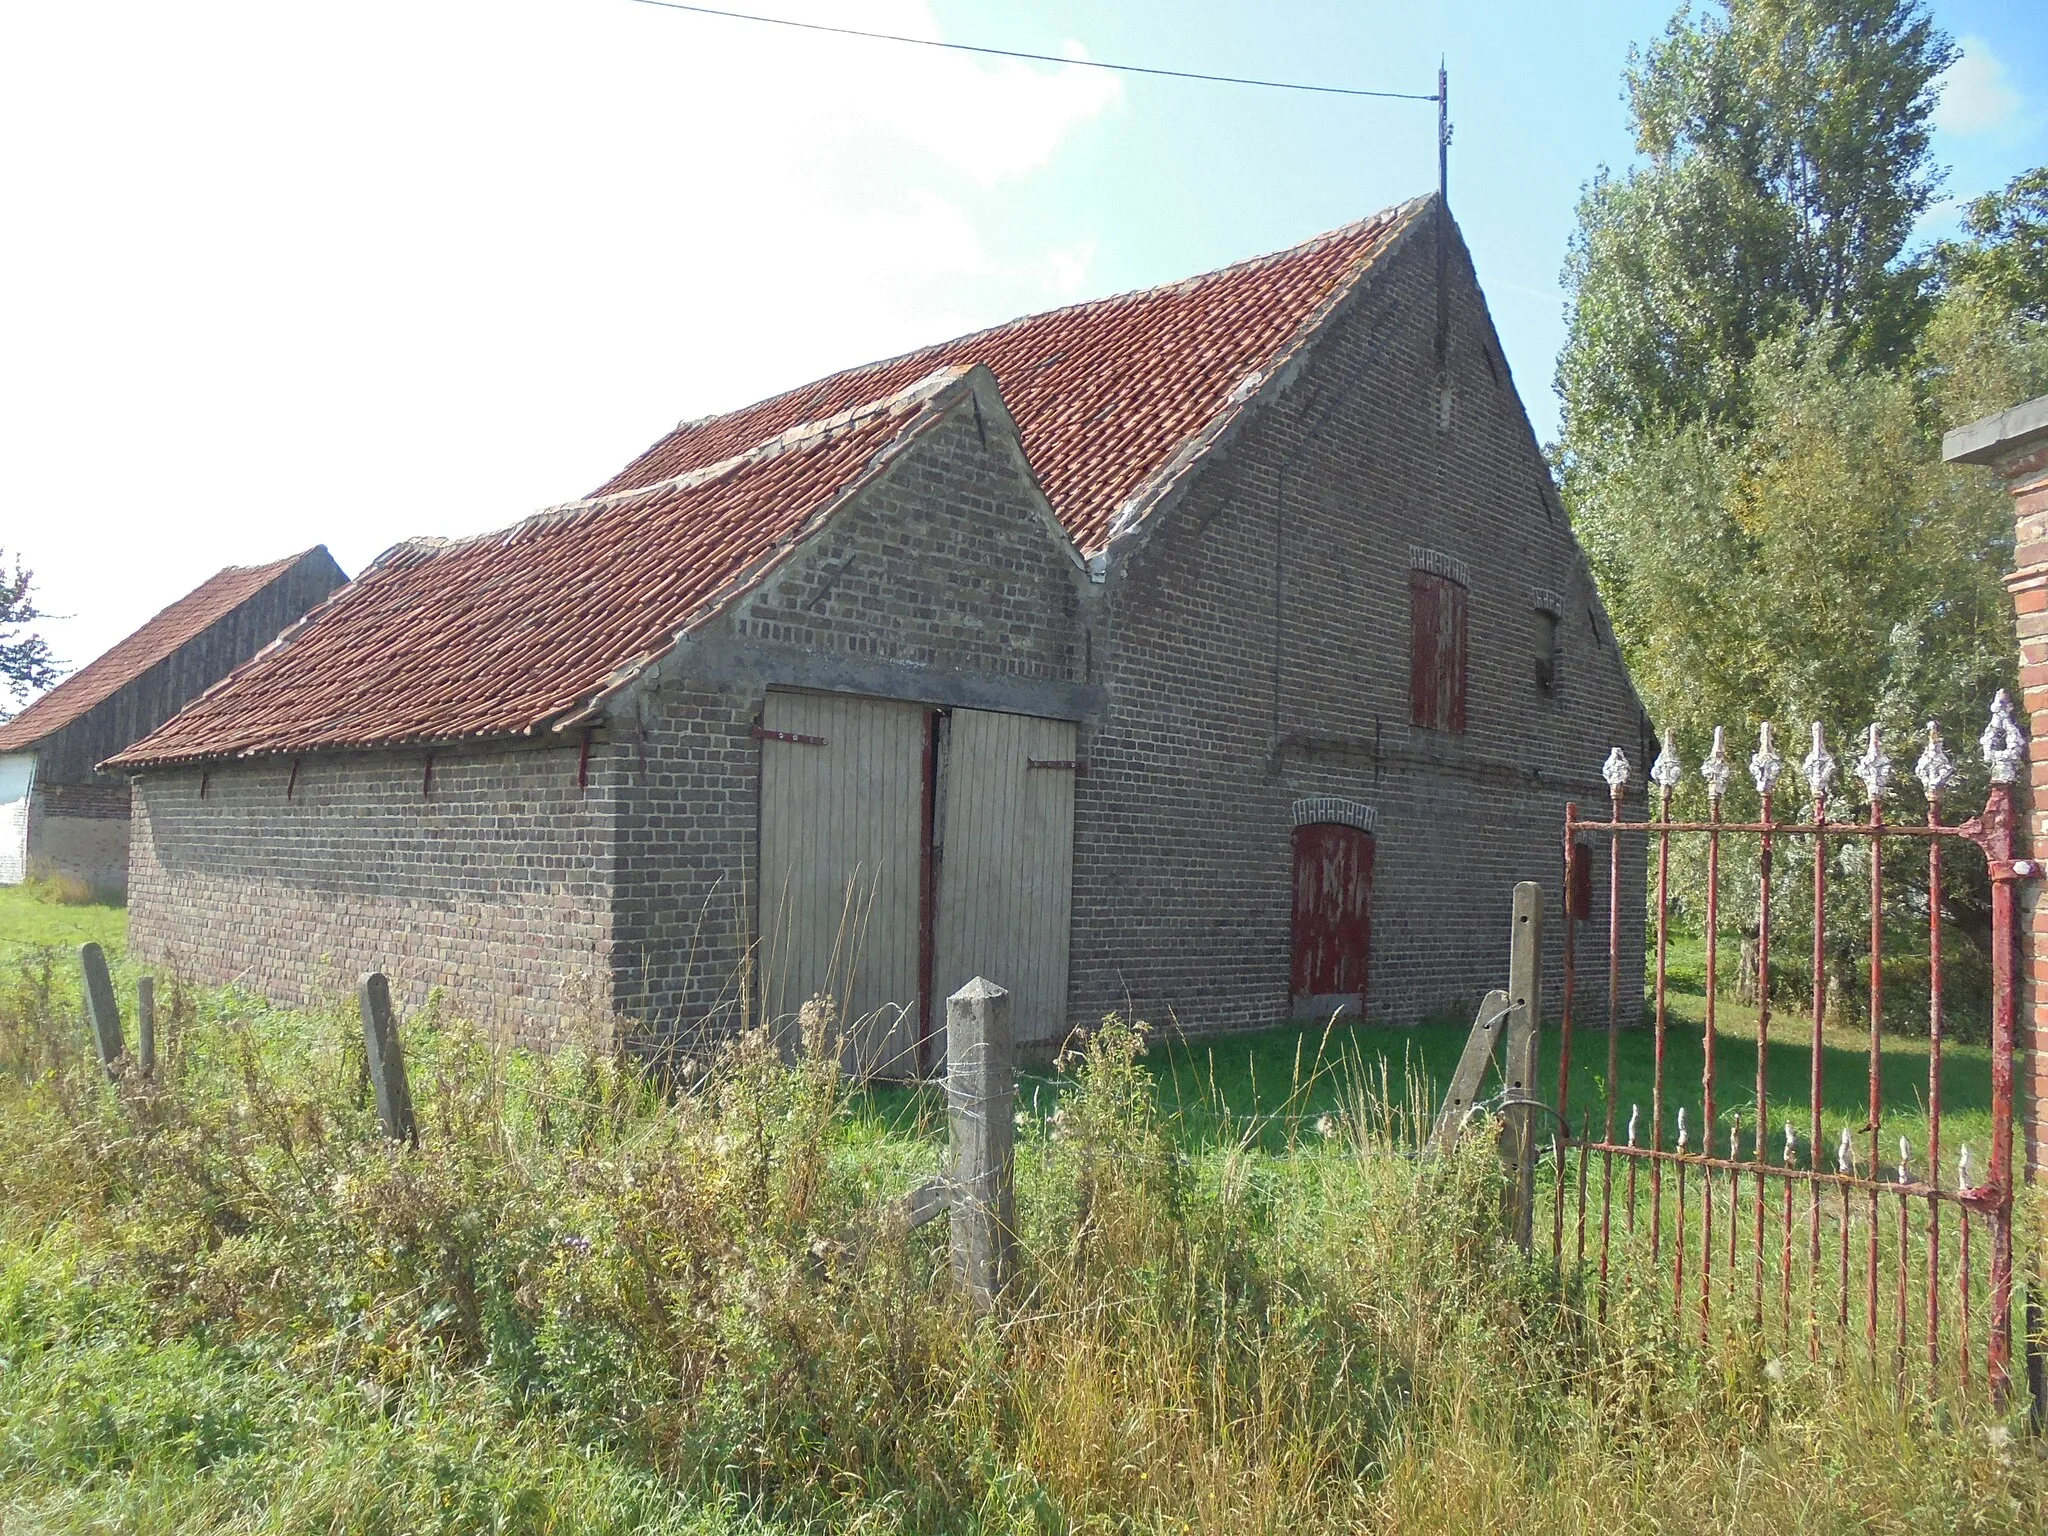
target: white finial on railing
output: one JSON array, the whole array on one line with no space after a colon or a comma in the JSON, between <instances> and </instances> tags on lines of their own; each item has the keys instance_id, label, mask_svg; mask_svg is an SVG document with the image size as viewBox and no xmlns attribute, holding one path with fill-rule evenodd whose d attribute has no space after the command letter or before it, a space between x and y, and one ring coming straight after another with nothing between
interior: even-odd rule
<instances>
[{"instance_id":1,"label":"white finial on railing","mask_svg":"<svg viewBox=\"0 0 2048 1536\"><path fill-rule=\"evenodd\" d=\"M1668 792L1677 786L1682 776L1682 764L1675 747L1674 733L1667 728L1663 736L1660 750L1649 771L1649 778L1662 790Z\"/></svg>"},{"instance_id":2,"label":"white finial on railing","mask_svg":"<svg viewBox=\"0 0 2048 1536\"><path fill-rule=\"evenodd\" d=\"M1880 724L1873 722L1868 729L1864 754L1855 762L1853 770L1857 778L1863 782L1874 808L1882 799L1893 772L1892 762L1882 748Z\"/></svg>"},{"instance_id":3,"label":"white finial on railing","mask_svg":"<svg viewBox=\"0 0 2048 1536\"><path fill-rule=\"evenodd\" d=\"M1839 1172L1845 1175L1853 1174L1855 1167L1853 1150L1849 1130L1845 1126L1840 1133L1836 1154Z\"/></svg>"},{"instance_id":4,"label":"white finial on railing","mask_svg":"<svg viewBox=\"0 0 2048 1536\"><path fill-rule=\"evenodd\" d=\"M1686 1150L1687 1140L1686 1111L1682 1105L1677 1111L1676 1134L1676 1149L1682 1153Z\"/></svg>"},{"instance_id":5,"label":"white finial on railing","mask_svg":"<svg viewBox=\"0 0 2048 1536\"><path fill-rule=\"evenodd\" d=\"M1980 738L1980 746L1993 783L2011 783L2016 779L2025 756L2026 741L2016 721L2009 693L2001 688L1994 699L1990 721Z\"/></svg>"},{"instance_id":6,"label":"white finial on railing","mask_svg":"<svg viewBox=\"0 0 2048 1536\"><path fill-rule=\"evenodd\" d=\"M1717 804L1722 800L1733 770L1726 754L1724 728L1715 726L1711 751L1700 767L1702 777L1706 783L1710 799Z\"/></svg>"},{"instance_id":7,"label":"white finial on railing","mask_svg":"<svg viewBox=\"0 0 2048 1536\"><path fill-rule=\"evenodd\" d=\"M1739 1135L1740 1119L1737 1115L1732 1117L1729 1132L1729 1161L1736 1161L1739 1157Z\"/></svg>"},{"instance_id":8,"label":"white finial on railing","mask_svg":"<svg viewBox=\"0 0 2048 1536\"><path fill-rule=\"evenodd\" d=\"M1635 1147L1637 1134L1639 1111L1639 1105L1632 1104L1631 1111L1627 1127L1627 1146Z\"/></svg>"},{"instance_id":9,"label":"white finial on railing","mask_svg":"<svg viewBox=\"0 0 2048 1536\"><path fill-rule=\"evenodd\" d=\"M1631 766L1627 757L1621 748L1613 747L1602 768L1602 776L1612 792L1619 794L1625 787L1631 776Z\"/></svg>"},{"instance_id":10,"label":"white finial on railing","mask_svg":"<svg viewBox=\"0 0 2048 1536\"><path fill-rule=\"evenodd\" d=\"M1760 796L1772 794L1783 769L1783 757L1775 750L1772 723L1766 720L1760 725L1758 750L1750 759L1749 770Z\"/></svg>"},{"instance_id":11,"label":"white finial on railing","mask_svg":"<svg viewBox=\"0 0 2048 1536\"><path fill-rule=\"evenodd\" d=\"M1964 1144L1961 1149L1958 1161L1958 1187L1961 1191L1970 1189L1970 1170L1971 1156L1968 1144Z\"/></svg>"},{"instance_id":12,"label":"white finial on railing","mask_svg":"<svg viewBox=\"0 0 2048 1536\"><path fill-rule=\"evenodd\" d=\"M1797 1137L1795 1129L1791 1123L1787 1122L1784 1129L1785 1136L1783 1160L1784 1166L1791 1167L1795 1162L1797 1150Z\"/></svg>"},{"instance_id":13,"label":"white finial on railing","mask_svg":"<svg viewBox=\"0 0 2048 1536\"><path fill-rule=\"evenodd\" d=\"M1907 1138L1903 1135L1898 1138L1899 1152L1898 1183L1904 1184L1909 1182L1910 1151Z\"/></svg>"},{"instance_id":14,"label":"white finial on railing","mask_svg":"<svg viewBox=\"0 0 2048 1536\"><path fill-rule=\"evenodd\" d=\"M1837 771L1836 760L1826 746L1824 729L1821 723L1817 721L1812 724L1812 743L1810 751L1801 766L1817 810L1824 804Z\"/></svg>"},{"instance_id":15,"label":"white finial on railing","mask_svg":"<svg viewBox=\"0 0 2048 1536\"><path fill-rule=\"evenodd\" d=\"M1956 765L1946 748L1937 723L1930 720L1927 724L1927 742L1913 770L1930 800L1938 795L1954 775Z\"/></svg>"}]
</instances>

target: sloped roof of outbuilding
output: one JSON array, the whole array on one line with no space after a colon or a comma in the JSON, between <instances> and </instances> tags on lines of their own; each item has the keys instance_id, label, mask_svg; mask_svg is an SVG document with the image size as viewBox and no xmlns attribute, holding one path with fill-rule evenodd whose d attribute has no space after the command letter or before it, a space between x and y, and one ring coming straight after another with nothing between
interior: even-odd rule
<instances>
[{"instance_id":1,"label":"sloped roof of outbuilding","mask_svg":"<svg viewBox=\"0 0 2048 1536\"><path fill-rule=\"evenodd\" d=\"M400 545L147 739L109 760L106 767L132 769L202 759L533 734L579 711L667 649L678 633L764 571L957 401L971 369L944 369L888 397L758 443L741 455L660 482L543 511L508 529L460 541L419 540Z\"/></svg>"},{"instance_id":2,"label":"sloped roof of outbuilding","mask_svg":"<svg viewBox=\"0 0 2048 1536\"><path fill-rule=\"evenodd\" d=\"M980 363L995 375L1053 511L1084 553L1095 554L1154 490L1308 339L1362 273L1434 200L1422 197L1296 246L1174 283L1021 318L988 330L832 375L736 411L681 423L598 490L603 494L644 484L719 460L796 423L874 399L942 367Z\"/></svg>"},{"instance_id":3,"label":"sloped roof of outbuilding","mask_svg":"<svg viewBox=\"0 0 2048 1536\"><path fill-rule=\"evenodd\" d=\"M260 566L225 568L162 611L113 647L47 692L0 728L0 753L24 750L78 719L187 644L310 555L326 553L318 548Z\"/></svg>"},{"instance_id":4,"label":"sloped roof of outbuilding","mask_svg":"<svg viewBox=\"0 0 2048 1536\"><path fill-rule=\"evenodd\" d=\"M585 499L477 539L404 543L150 737L104 765L128 769L225 757L524 735L572 723L804 536L920 430L948 391L980 368L990 373L1052 511L1080 551L1095 554L1154 505L1260 396L1376 261L1433 203L1419 198L1289 249L1175 283L1056 310L829 377L727 414L683 423Z\"/></svg>"}]
</instances>

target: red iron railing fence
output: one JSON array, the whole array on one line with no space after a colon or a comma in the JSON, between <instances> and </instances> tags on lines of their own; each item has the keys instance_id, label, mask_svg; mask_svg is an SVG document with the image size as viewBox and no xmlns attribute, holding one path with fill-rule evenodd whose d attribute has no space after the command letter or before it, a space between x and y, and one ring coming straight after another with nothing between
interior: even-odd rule
<instances>
[{"instance_id":1,"label":"red iron railing fence","mask_svg":"<svg viewBox=\"0 0 2048 1536\"><path fill-rule=\"evenodd\" d=\"M1859 1340L1865 1358L1967 1388L1981 1378L2002 1401L2013 1374L2014 1055L2017 884L2037 872L2015 853L2014 785L2026 752L2007 694L1999 693L1980 743L1991 784L1980 814L1945 823L1942 800L1957 767L1932 724L1913 771L1925 794L1925 821L1887 821L1893 766L1873 725L1852 768L1868 811L1836 793L1837 764L1817 724L1800 771L1807 793L1799 820L1781 816L1784 763L1767 724L1748 766L1760 812L1752 822L1723 817L1734 769L1721 730L1699 772L1706 794L1706 820L1674 821L1671 801L1685 773L1668 735L1650 773L1656 808L1646 821L1623 819L1631 764L1617 747L1604 768L1612 802L1606 820L1567 807L1563 1003L1556 1098L1552 1257L1598 1285L1602 1311L1619 1268L1670 1286L1675 1322L1695 1334L1746 1327L1776 1347L1819 1359ZM1944 1092L1956 1063L1944 990L1953 966L1943 915L1956 874L1945 858L1984 858L1990 893L1989 1126L1976 1106L1968 1118L1989 1152L1982 1162L1944 1128ZM1889 1115L1883 1082L1886 922L1920 906L1919 893L1887 909L1883 850L1911 844L1925 848L1926 1080L1918 1113ZM1830 1058L1842 1064L1840 1021L1830 1019L1829 911L1867 896L1866 1058L1867 1119L1827 1130ZM1622 851L1630 839L1646 842L1651 874L1651 1102L1623 1106L1616 1091L1625 1026ZM1674 849L1692 840L1705 978L1698 1083L1668 1080ZM1579 928L1592 925L1590 863L1604 840L1608 862L1605 1103L1573 1106L1573 1053L1579 1045ZM1811 912L1798 914L1798 947L1810 951L1810 994L1779 1017L1771 983L1776 861L1796 850L1794 879L1810 878ZM1731 1001L1722 982L1724 903L1731 860L1753 860L1743 876L1745 994ZM1807 1045L1804 1104L1772 1086L1772 1040L1786 1033ZM1860 844L1867 850L1842 890L1839 852Z\"/></svg>"}]
</instances>

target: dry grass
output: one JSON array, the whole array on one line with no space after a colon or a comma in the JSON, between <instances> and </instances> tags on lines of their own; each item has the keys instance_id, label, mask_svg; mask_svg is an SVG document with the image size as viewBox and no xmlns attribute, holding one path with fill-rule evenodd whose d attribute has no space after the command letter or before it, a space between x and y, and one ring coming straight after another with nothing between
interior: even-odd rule
<instances>
[{"instance_id":1,"label":"dry grass","mask_svg":"<svg viewBox=\"0 0 2048 1536\"><path fill-rule=\"evenodd\" d=\"M856 1218L937 1164L929 1129L881 1126L852 1103L827 1047L786 1064L758 1034L722 1050L695 1091L672 1102L603 1057L509 1055L432 1009L405 1028L423 1144L411 1153L377 1137L351 1017L275 1013L241 997L164 989L158 1078L106 1081L86 1059L64 973L29 966L0 981L0 1493L10 1530L349 1531L619 1530L1142 1531L2038 1530L2048 1523L2048 1474L2033 1447L1985 1406L1900 1398L1861 1375L1778 1368L1739 1341L1691 1352L1670 1343L1654 1296L1622 1297L1603 1326L1500 1238L1498 1166L1482 1139L1429 1171L1407 1154L1414 1107L1386 1080L1350 1084L1349 1107L1279 1152L1185 1140L1160 1116L1134 1028L1112 1023L1067 1062L1057 1112L1020 1130L1021 1277L1006 1307L976 1322L947 1285L942 1228L847 1245Z\"/></svg>"}]
</instances>

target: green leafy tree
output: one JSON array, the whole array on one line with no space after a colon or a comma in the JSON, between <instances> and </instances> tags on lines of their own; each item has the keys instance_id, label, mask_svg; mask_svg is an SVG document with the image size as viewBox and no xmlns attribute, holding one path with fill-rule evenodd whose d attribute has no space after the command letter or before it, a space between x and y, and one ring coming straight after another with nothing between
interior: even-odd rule
<instances>
[{"instance_id":1,"label":"green leafy tree","mask_svg":"<svg viewBox=\"0 0 2048 1536\"><path fill-rule=\"evenodd\" d=\"M0 550L0 685L19 703L32 691L55 683L59 671L44 637L34 631L32 627L43 616L35 605L32 592L33 574L15 560L10 576L6 567L4 550ZM10 711L0 707L0 720L8 717Z\"/></svg>"},{"instance_id":2,"label":"green leafy tree","mask_svg":"<svg viewBox=\"0 0 2048 1536\"><path fill-rule=\"evenodd\" d=\"M1950 284L1972 288L2008 312L2033 321L2048 321L2048 165L2018 175L2000 192L1987 193L1966 204L1963 220L1969 239L1942 243L1935 254L1940 274Z\"/></svg>"},{"instance_id":3,"label":"green leafy tree","mask_svg":"<svg viewBox=\"0 0 2048 1536\"><path fill-rule=\"evenodd\" d=\"M1625 81L1640 164L1618 177L1603 173L1587 190L1564 276L1574 306L1557 382L1566 407L1562 452L1567 474L1599 470L1618 442L1658 421L1738 425L1747 419L1745 372L1763 344L1791 327L1824 322L1833 341L1853 354L1894 361L1907 353L1925 316L1926 270L1901 258L1915 221L1934 198L1941 177L1930 156L1929 125L1941 74L1958 54L1916 0L1726 0L1703 15L1685 7L1647 53L1632 54Z\"/></svg>"}]
</instances>

